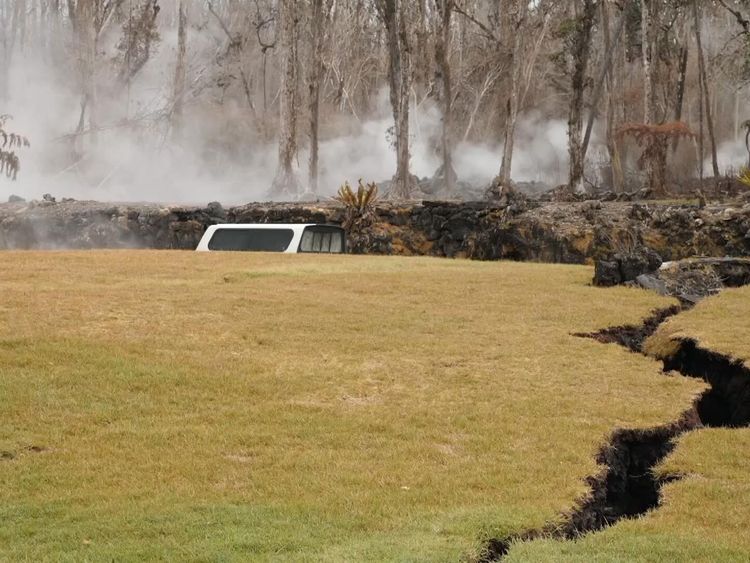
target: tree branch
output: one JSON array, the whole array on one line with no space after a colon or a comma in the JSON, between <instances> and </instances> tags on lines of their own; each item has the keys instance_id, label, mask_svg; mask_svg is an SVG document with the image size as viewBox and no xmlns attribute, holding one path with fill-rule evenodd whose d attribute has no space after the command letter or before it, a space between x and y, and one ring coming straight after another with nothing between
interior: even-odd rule
<instances>
[{"instance_id":1,"label":"tree branch","mask_svg":"<svg viewBox=\"0 0 750 563\"><path fill-rule=\"evenodd\" d=\"M733 15L746 34L750 34L750 20L746 19L742 14L742 13L737 10L732 9L726 2L725 0L718 0L719 4L723 7L729 12Z\"/></svg>"},{"instance_id":2,"label":"tree branch","mask_svg":"<svg viewBox=\"0 0 750 563\"><path fill-rule=\"evenodd\" d=\"M500 39L496 36L494 32L486 25L467 12L460 6L456 3L453 8L455 12L459 14L468 20L473 23L482 30L486 37L491 40L497 43L501 43Z\"/></svg>"}]
</instances>

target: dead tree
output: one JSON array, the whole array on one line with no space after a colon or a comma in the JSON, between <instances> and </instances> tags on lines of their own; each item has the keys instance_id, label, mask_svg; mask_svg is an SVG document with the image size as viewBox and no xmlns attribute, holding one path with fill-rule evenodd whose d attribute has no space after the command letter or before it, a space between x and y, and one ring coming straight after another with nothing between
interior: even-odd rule
<instances>
[{"instance_id":1,"label":"dead tree","mask_svg":"<svg viewBox=\"0 0 750 563\"><path fill-rule=\"evenodd\" d=\"M217 59L230 68L221 80L226 85L235 78L234 73L238 72L241 86L252 120L258 122L252 91L252 81L244 67L245 51L247 40L242 31L242 27L236 24L241 20L242 7L236 3L230 4L228 13L225 18L218 10L210 0L207 4L208 12L213 15L226 37L226 43ZM274 48L276 42L267 45L262 41L261 30L275 22L275 17L268 17L259 22L253 22L260 44L263 57L263 86L264 112L261 126L265 138L266 128L266 67L267 51ZM260 8L258 2L255 3L260 18Z\"/></svg>"},{"instance_id":2,"label":"dead tree","mask_svg":"<svg viewBox=\"0 0 750 563\"><path fill-rule=\"evenodd\" d=\"M81 97L81 110L75 140L85 131L87 116L89 135L92 143L96 143L97 133L99 126L97 70L97 61L99 54L99 40L102 34L110 24L117 9L121 7L123 0L68 0L68 10L69 16L76 40L79 64Z\"/></svg>"},{"instance_id":3,"label":"dead tree","mask_svg":"<svg viewBox=\"0 0 750 563\"><path fill-rule=\"evenodd\" d=\"M605 49L604 56L595 85L591 101L591 109L581 149L583 159L585 159L590 141L600 99L604 91L606 79L610 74L614 54L625 26L625 17L621 18L613 38L610 33L609 26L609 13L606 2L601 2L602 6L601 12L602 16L603 37Z\"/></svg>"},{"instance_id":4,"label":"dead tree","mask_svg":"<svg viewBox=\"0 0 750 563\"><path fill-rule=\"evenodd\" d=\"M454 0L435 0L440 23L440 28L436 38L435 56L437 71L436 81L439 85L439 99L441 103L442 116L441 137L441 148L442 164L435 176L443 180L444 188L449 194L454 190L457 177L453 164L452 118L453 110L453 93L451 72L449 56L451 45L451 23L454 4Z\"/></svg>"},{"instance_id":5,"label":"dead tree","mask_svg":"<svg viewBox=\"0 0 750 563\"><path fill-rule=\"evenodd\" d=\"M705 58L703 49L701 27L702 23L697 3L697 0L693 0L692 5L696 43L698 55L699 71L699 80L701 88L701 102L705 109L705 113L711 147L712 163L714 178L718 178L720 174L718 164L717 151L714 124L710 99L705 64ZM699 156L703 160L703 153ZM703 136L701 132L701 145Z\"/></svg>"},{"instance_id":6,"label":"dead tree","mask_svg":"<svg viewBox=\"0 0 750 563\"><path fill-rule=\"evenodd\" d=\"M506 18L510 24L506 28L509 41L511 46L510 57L511 70L509 74L510 80L509 94L506 103L506 119L503 154L499 177L499 185L507 189L510 188L511 173L516 124L519 108L519 86L521 82L521 69L522 63L521 58L524 39L523 27L528 15L529 3L524 0L508 0L506 10L511 9Z\"/></svg>"},{"instance_id":7,"label":"dead tree","mask_svg":"<svg viewBox=\"0 0 750 563\"><path fill-rule=\"evenodd\" d=\"M394 119L394 136L397 159L397 170L393 179L389 197L396 199L409 199L416 183L410 172L409 129L409 107L411 84L411 55L407 27L406 0L378 0L377 7L386 29L387 43L389 58L389 68L388 73L390 89L390 98Z\"/></svg>"},{"instance_id":8,"label":"dead tree","mask_svg":"<svg viewBox=\"0 0 750 563\"><path fill-rule=\"evenodd\" d=\"M120 56L120 70L118 74L119 81L124 84L129 83L142 69L151 57L153 47L160 39L157 24L157 18L161 9L158 0L146 0L132 7L127 19L123 25L121 38L117 46Z\"/></svg>"},{"instance_id":9,"label":"dead tree","mask_svg":"<svg viewBox=\"0 0 750 563\"><path fill-rule=\"evenodd\" d=\"M618 114L617 110L622 102L621 98L619 64L618 65L621 39L627 20L627 15L624 9L613 39L610 28L610 0L603 0L601 4L602 26L602 34L604 46L606 67L605 71L606 75L605 85L607 93L606 102L606 143L611 165L611 180L613 190L618 193L623 191L624 177L620 147L616 137L617 122L622 118ZM590 127L587 127L586 138L590 138ZM588 141L584 144L588 145Z\"/></svg>"},{"instance_id":10,"label":"dead tree","mask_svg":"<svg viewBox=\"0 0 750 563\"><path fill-rule=\"evenodd\" d=\"M512 164L515 145L515 136L518 117L530 87L534 70L542 45L546 38L552 14L552 3L538 2L534 8L535 20L531 16L529 3L522 0L507 0L502 8L498 2L496 18L500 21L501 37L496 39L498 47L502 46L501 39L507 40L509 51L507 57L510 65L508 93L504 107L505 120L503 152L499 174L492 182L487 191L487 196L493 198L514 190L512 183ZM534 36L534 41L529 41L530 36Z\"/></svg>"},{"instance_id":11,"label":"dead tree","mask_svg":"<svg viewBox=\"0 0 750 563\"><path fill-rule=\"evenodd\" d=\"M686 86L689 54L689 49L687 40L684 37L683 44L680 48L679 57L678 80L675 106L674 117L674 121L681 121L683 111ZM673 146L674 151L677 147L677 143L675 142Z\"/></svg>"},{"instance_id":12,"label":"dead tree","mask_svg":"<svg viewBox=\"0 0 750 563\"><path fill-rule=\"evenodd\" d=\"M178 45L173 88L172 117L172 124L174 137L181 137L184 101L186 85L186 67L188 12L188 8L185 0L180 0L178 10Z\"/></svg>"},{"instance_id":13,"label":"dead tree","mask_svg":"<svg viewBox=\"0 0 750 563\"><path fill-rule=\"evenodd\" d=\"M654 86L654 49L655 39L654 4L654 0L641 0L641 23L642 45L642 55L644 94L644 124L654 124L656 117L656 94Z\"/></svg>"},{"instance_id":14,"label":"dead tree","mask_svg":"<svg viewBox=\"0 0 750 563\"><path fill-rule=\"evenodd\" d=\"M323 0L312 0L312 11L310 21L310 47L311 51L309 67L307 77L308 97L310 153L308 175L308 190L313 196L319 192L319 131L320 97L323 75L323 59L322 55L325 33L325 29L330 9L330 2Z\"/></svg>"},{"instance_id":15,"label":"dead tree","mask_svg":"<svg viewBox=\"0 0 750 563\"><path fill-rule=\"evenodd\" d=\"M597 6L595 0L583 0L583 9L581 14L576 18L574 26L569 38L569 46L572 57L571 92L568 126L569 156L569 174L568 189L576 193L584 193L585 189L583 184L584 172L584 157L582 137L582 125L587 75L591 51L592 37L592 32L595 20Z\"/></svg>"},{"instance_id":16,"label":"dead tree","mask_svg":"<svg viewBox=\"0 0 750 563\"><path fill-rule=\"evenodd\" d=\"M10 68L15 44L18 5L14 5L6 0L3 0L0 4L0 101L5 101L9 96Z\"/></svg>"},{"instance_id":17,"label":"dead tree","mask_svg":"<svg viewBox=\"0 0 750 563\"><path fill-rule=\"evenodd\" d=\"M646 170L648 177L648 188L654 198L661 198L669 195L668 184L668 172L667 161L670 143L686 138L695 138L695 134L691 131L687 125L681 122L672 122L659 125L647 124L636 124L632 123L623 125L618 131L619 139L632 138L642 150L638 163L640 168Z\"/></svg>"},{"instance_id":18,"label":"dead tree","mask_svg":"<svg viewBox=\"0 0 750 563\"><path fill-rule=\"evenodd\" d=\"M280 124L278 150L279 160L271 191L274 196L292 197L297 195L300 187L298 178L294 168L294 163L297 157L297 121L298 61L299 0L281 0L279 5L280 13L280 23L281 59Z\"/></svg>"}]
</instances>

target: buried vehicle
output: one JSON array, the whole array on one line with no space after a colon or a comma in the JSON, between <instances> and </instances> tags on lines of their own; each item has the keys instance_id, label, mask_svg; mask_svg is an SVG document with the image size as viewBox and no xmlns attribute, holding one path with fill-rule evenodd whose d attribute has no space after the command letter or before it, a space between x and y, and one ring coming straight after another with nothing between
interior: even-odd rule
<instances>
[{"instance_id":1,"label":"buried vehicle","mask_svg":"<svg viewBox=\"0 0 750 563\"><path fill-rule=\"evenodd\" d=\"M346 237L345 230L339 226L319 224L221 224L208 227L197 247L196 251L244 251L294 253L320 253L341 254L346 253Z\"/></svg>"}]
</instances>

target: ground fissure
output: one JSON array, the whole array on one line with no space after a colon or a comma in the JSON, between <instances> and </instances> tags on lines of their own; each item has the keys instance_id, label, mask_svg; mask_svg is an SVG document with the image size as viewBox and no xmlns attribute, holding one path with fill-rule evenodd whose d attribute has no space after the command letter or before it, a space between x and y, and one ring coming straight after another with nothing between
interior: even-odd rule
<instances>
[{"instance_id":1,"label":"ground fissure","mask_svg":"<svg viewBox=\"0 0 750 563\"><path fill-rule=\"evenodd\" d=\"M604 468L599 474L587 479L591 491L572 512L566 514L562 524L550 524L542 528L487 542L481 562L501 561L508 553L513 543L544 538L570 540L599 531L616 523L621 519L638 517L658 507L661 499L661 489L664 484L680 479L680 475L656 475L653 469L675 449L678 440L684 433L704 427L718 427L739 428L750 425L750 369L742 362L702 348L693 339L680 340L677 351L663 359L665 373L677 372L686 377L702 379L710 386L675 423L647 429L616 429L596 457L597 463ZM635 353L644 353L644 343L666 320L693 306L685 304L656 311L639 325L626 325L604 329L594 333L579 333L574 336L593 339L603 343L615 343Z\"/></svg>"}]
</instances>

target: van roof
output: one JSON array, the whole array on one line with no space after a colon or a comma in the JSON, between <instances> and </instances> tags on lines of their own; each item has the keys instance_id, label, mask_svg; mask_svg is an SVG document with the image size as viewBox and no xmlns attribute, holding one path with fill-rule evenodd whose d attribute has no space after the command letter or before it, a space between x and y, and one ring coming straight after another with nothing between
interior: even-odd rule
<instances>
[{"instance_id":1,"label":"van roof","mask_svg":"<svg viewBox=\"0 0 750 563\"><path fill-rule=\"evenodd\" d=\"M321 223L228 223L226 224L219 224L213 225L213 227L220 228L231 228L235 229L240 228L256 228L261 229L284 228L294 228L320 226L338 228L344 229L340 225Z\"/></svg>"}]
</instances>

